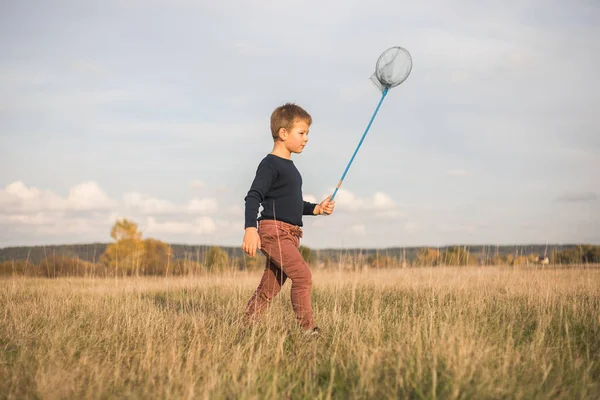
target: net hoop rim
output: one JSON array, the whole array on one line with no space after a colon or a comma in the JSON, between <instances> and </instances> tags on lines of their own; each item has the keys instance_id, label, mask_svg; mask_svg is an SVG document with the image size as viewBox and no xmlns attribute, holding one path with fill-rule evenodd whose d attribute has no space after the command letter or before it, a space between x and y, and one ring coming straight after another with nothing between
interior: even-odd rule
<instances>
[{"instance_id":1,"label":"net hoop rim","mask_svg":"<svg viewBox=\"0 0 600 400\"><path fill-rule=\"evenodd\" d=\"M386 89L390 89L400 85L408 78L412 70L412 65L413 65L411 53L405 48L401 46L392 46L381 53L377 60L375 68L375 75L377 79L382 86L382 87ZM408 71L405 76L402 80L392 85L388 85L383 82L380 78L378 73L379 69L378 67L380 61L385 54L392 49L398 49L404 53L408 56L409 64Z\"/></svg>"}]
</instances>

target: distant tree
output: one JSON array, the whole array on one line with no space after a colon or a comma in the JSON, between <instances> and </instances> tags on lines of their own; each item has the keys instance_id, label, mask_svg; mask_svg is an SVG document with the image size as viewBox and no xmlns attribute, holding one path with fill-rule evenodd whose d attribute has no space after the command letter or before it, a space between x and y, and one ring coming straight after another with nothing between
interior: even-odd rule
<instances>
[{"instance_id":1,"label":"distant tree","mask_svg":"<svg viewBox=\"0 0 600 400\"><path fill-rule=\"evenodd\" d=\"M520 255L514 258L514 259L510 265L515 266L525 265L529 264L528 256Z\"/></svg>"},{"instance_id":2,"label":"distant tree","mask_svg":"<svg viewBox=\"0 0 600 400\"><path fill-rule=\"evenodd\" d=\"M447 249L444 253L443 257L445 264L450 265L457 265L461 266L468 265L470 256L469 251L465 247L461 246L454 246Z\"/></svg>"},{"instance_id":3,"label":"distant tree","mask_svg":"<svg viewBox=\"0 0 600 400\"><path fill-rule=\"evenodd\" d=\"M580 245L575 247L552 253L552 259L553 263L562 264L581 264L600 263L600 246L590 245Z\"/></svg>"},{"instance_id":4,"label":"distant tree","mask_svg":"<svg viewBox=\"0 0 600 400\"><path fill-rule=\"evenodd\" d=\"M119 275L157 275L167 273L167 269L169 265L171 252L169 247L166 243L153 239L142 240L142 234L138 231L138 226L135 222L125 219L115 221L115 223L111 230L111 236L115 242L108 245L105 251L100 258L100 262L107 266L112 273Z\"/></svg>"},{"instance_id":5,"label":"distant tree","mask_svg":"<svg viewBox=\"0 0 600 400\"><path fill-rule=\"evenodd\" d=\"M513 254L509 254L507 255L506 256L505 261L507 265L514 265L515 257Z\"/></svg>"},{"instance_id":6,"label":"distant tree","mask_svg":"<svg viewBox=\"0 0 600 400\"><path fill-rule=\"evenodd\" d=\"M264 270L265 266L266 259L261 253L257 253L256 257L251 257L245 254L243 256L235 258L235 263L240 270L255 271L260 271Z\"/></svg>"},{"instance_id":7,"label":"distant tree","mask_svg":"<svg viewBox=\"0 0 600 400\"><path fill-rule=\"evenodd\" d=\"M205 270L204 265L190 258L178 259L171 257L168 263L168 273L174 275L195 275L200 273Z\"/></svg>"},{"instance_id":8,"label":"distant tree","mask_svg":"<svg viewBox=\"0 0 600 400\"><path fill-rule=\"evenodd\" d=\"M229 264L229 257L226 251L220 247L214 246L209 249L206 258L205 266L208 271L213 271L222 270L226 268Z\"/></svg>"},{"instance_id":9,"label":"distant tree","mask_svg":"<svg viewBox=\"0 0 600 400\"><path fill-rule=\"evenodd\" d=\"M145 250L143 242L140 237L136 235L130 236L126 236L116 235L119 239L114 243L109 244L103 254L100 258L100 262L106 265L112 273L119 275L127 275L138 274L143 271L142 265L145 255Z\"/></svg>"},{"instance_id":10,"label":"distant tree","mask_svg":"<svg viewBox=\"0 0 600 400\"><path fill-rule=\"evenodd\" d=\"M580 245L581 262L585 264L594 263L600 263L600 246L588 245Z\"/></svg>"},{"instance_id":11,"label":"distant tree","mask_svg":"<svg viewBox=\"0 0 600 400\"><path fill-rule=\"evenodd\" d=\"M14 275L27 276L42 276L42 272L40 266L29 263L27 260L11 260L9 261L4 261L0 263L0 276L10 276Z\"/></svg>"},{"instance_id":12,"label":"distant tree","mask_svg":"<svg viewBox=\"0 0 600 400\"><path fill-rule=\"evenodd\" d=\"M127 239L140 240L142 235L138 230L138 225L134 222L127 219L123 219L116 221L111 230L111 237L117 242Z\"/></svg>"},{"instance_id":13,"label":"distant tree","mask_svg":"<svg viewBox=\"0 0 600 400\"><path fill-rule=\"evenodd\" d=\"M329 268L337 264L331 256L326 256L323 260L323 267L325 268Z\"/></svg>"},{"instance_id":14,"label":"distant tree","mask_svg":"<svg viewBox=\"0 0 600 400\"><path fill-rule=\"evenodd\" d=\"M90 274L95 274L96 270L95 265L89 262L84 261L77 258L69 257L54 253L43 260L42 261L39 266L40 275L49 278L55 278L69 276L82 276Z\"/></svg>"},{"instance_id":15,"label":"distant tree","mask_svg":"<svg viewBox=\"0 0 600 400\"><path fill-rule=\"evenodd\" d=\"M150 238L143 240L144 254L142 265L143 269L142 274L160 275L169 273L172 274L177 271L172 267L170 272L168 269L171 263L171 249L167 244L161 241Z\"/></svg>"},{"instance_id":16,"label":"distant tree","mask_svg":"<svg viewBox=\"0 0 600 400\"><path fill-rule=\"evenodd\" d=\"M504 256L497 254L492 257L492 265L502 265L506 263L506 260Z\"/></svg>"},{"instance_id":17,"label":"distant tree","mask_svg":"<svg viewBox=\"0 0 600 400\"><path fill-rule=\"evenodd\" d=\"M388 268L399 265L398 261L391 257L384 254L376 254L368 257L367 264L372 268Z\"/></svg>"},{"instance_id":18,"label":"distant tree","mask_svg":"<svg viewBox=\"0 0 600 400\"><path fill-rule=\"evenodd\" d=\"M439 255L437 249L427 248L420 248L417 252L415 262L416 266L434 266L439 265Z\"/></svg>"}]
</instances>

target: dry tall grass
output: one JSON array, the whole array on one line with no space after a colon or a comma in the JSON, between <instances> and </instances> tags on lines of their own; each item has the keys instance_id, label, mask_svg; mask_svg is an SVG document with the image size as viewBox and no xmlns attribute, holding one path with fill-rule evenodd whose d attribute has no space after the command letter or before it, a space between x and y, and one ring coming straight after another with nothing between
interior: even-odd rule
<instances>
[{"instance_id":1,"label":"dry tall grass","mask_svg":"<svg viewBox=\"0 0 600 400\"><path fill-rule=\"evenodd\" d=\"M350 272L334 271L314 273L313 301L316 318L324 334L318 339L304 337L296 328L289 302L289 282L259 324L250 329L238 323L244 307L258 281L259 273L234 272L211 276L182 278L57 279L13 278L0 280L0 398L407 398L600 398L600 269L524 270L500 268L435 268Z\"/></svg>"}]
</instances>

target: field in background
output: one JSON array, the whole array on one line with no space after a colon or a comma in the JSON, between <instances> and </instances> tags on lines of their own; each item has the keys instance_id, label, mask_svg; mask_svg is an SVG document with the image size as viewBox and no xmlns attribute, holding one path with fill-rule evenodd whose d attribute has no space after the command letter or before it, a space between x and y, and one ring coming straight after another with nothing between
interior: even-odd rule
<instances>
[{"instance_id":1,"label":"field in background","mask_svg":"<svg viewBox=\"0 0 600 400\"><path fill-rule=\"evenodd\" d=\"M48 279L17 277L0 279L0 398L11 398L381 398L600 398L600 269L539 269L496 267L437 267L354 271L315 271L313 275L313 304L322 335L319 339L304 337L295 326L289 298L289 282L259 323L251 329L240 324L241 313L260 276L260 272L230 272L194 277L140 278L70 278Z\"/></svg>"}]
</instances>

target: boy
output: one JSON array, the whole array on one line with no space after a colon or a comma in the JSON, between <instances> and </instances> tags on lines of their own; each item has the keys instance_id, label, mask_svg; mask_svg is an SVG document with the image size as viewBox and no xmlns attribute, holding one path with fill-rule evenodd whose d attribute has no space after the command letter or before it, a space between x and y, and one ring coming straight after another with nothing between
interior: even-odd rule
<instances>
[{"instance_id":1,"label":"boy","mask_svg":"<svg viewBox=\"0 0 600 400\"><path fill-rule=\"evenodd\" d=\"M271 116L271 131L274 142L273 150L260 163L257 169L255 178L245 199L245 234L243 240L242 249L253 258L258 247L267 258L265 270L258 287L248 303L246 310L246 320L254 321L278 293L288 277L292 280L291 296L292 304L298 323L308 333L317 334L318 330L314 322L310 296L312 277L310 269L302 257L298 249L302 235L302 215L312 215L333 214L335 202L330 201L330 196L318 204L304 201L302 195L302 177L291 160L291 153L301 153L307 142L312 118L304 109L292 103L288 103L275 109ZM257 224L257 213L262 203L263 210Z\"/></svg>"}]
</instances>

